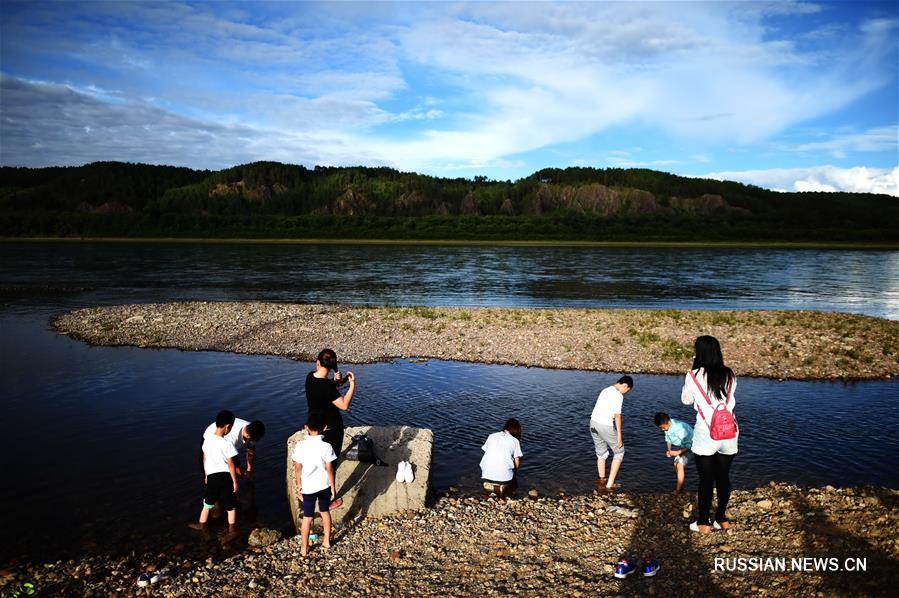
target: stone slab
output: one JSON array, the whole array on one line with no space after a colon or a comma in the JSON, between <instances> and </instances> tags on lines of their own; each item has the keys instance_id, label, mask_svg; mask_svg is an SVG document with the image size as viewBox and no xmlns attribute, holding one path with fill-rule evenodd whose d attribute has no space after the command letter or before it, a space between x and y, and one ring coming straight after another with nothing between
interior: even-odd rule
<instances>
[{"instance_id":1,"label":"stone slab","mask_svg":"<svg viewBox=\"0 0 899 598\"><path fill-rule=\"evenodd\" d=\"M373 439L376 456L389 465L383 466L345 459L342 453L337 471L336 480L337 495L345 500L341 507L332 511L335 522L345 522L356 517L380 517L404 510L424 510L429 487L433 441L433 430L406 426L358 426L345 429L343 448L344 454L355 434L366 433ZM287 444L287 493L293 522L298 530L302 517L302 507L296 495L296 484L291 454L296 443L305 438L305 432L301 429L289 438ZM413 464L414 481L410 483L396 482L397 463L403 459Z\"/></svg>"}]
</instances>

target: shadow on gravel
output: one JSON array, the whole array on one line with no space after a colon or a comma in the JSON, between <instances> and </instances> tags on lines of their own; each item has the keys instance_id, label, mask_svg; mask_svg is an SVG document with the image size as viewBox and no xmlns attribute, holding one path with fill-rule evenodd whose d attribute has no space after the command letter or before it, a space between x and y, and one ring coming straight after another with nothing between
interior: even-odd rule
<instances>
[{"instance_id":1,"label":"shadow on gravel","mask_svg":"<svg viewBox=\"0 0 899 598\"><path fill-rule=\"evenodd\" d=\"M641 512L624 555L635 560L638 569L626 579L617 580L620 593L624 595L641 595L656 594L661 596L690 595L699 590L703 596L725 596L729 593L719 586L713 574L712 565L697 547L697 538L688 528L688 523L682 516L683 509L696 499L694 493L686 493L680 496L668 495L649 497L642 503L639 495L634 497L634 504ZM643 576L643 557L651 553L662 566L655 577ZM609 502L615 502L613 497Z\"/></svg>"},{"instance_id":2,"label":"shadow on gravel","mask_svg":"<svg viewBox=\"0 0 899 598\"><path fill-rule=\"evenodd\" d=\"M896 531L886 527L884 523L870 519L864 509L850 521L856 529L851 530L838 526L824 513L808 502L801 493L795 493L794 508L803 515L801 525L804 544L803 557L836 558L834 565L840 567L840 571L826 571L819 574L823 582L817 589L829 596L865 595L869 596L882 595L885 588L899 588L899 561L862 536L861 526L895 539ZM873 497L882 502L893 513L899 507L899 503L893 495L871 488L866 498ZM848 569L856 569L860 559L864 559L864 570L853 571Z\"/></svg>"}]
</instances>

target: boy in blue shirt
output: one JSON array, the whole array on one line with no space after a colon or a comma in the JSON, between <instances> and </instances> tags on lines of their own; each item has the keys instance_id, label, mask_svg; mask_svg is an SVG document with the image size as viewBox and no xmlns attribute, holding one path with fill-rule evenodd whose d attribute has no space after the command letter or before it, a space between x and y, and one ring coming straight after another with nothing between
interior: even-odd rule
<instances>
[{"instance_id":1,"label":"boy in blue shirt","mask_svg":"<svg viewBox=\"0 0 899 598\"><path fill-rule=\"evenodd\" d=\"M667 413L659 412L655 414L654 422L665 434L665 439L667 444L666 457L673 458L677 477L675 495L680 494L684 483L685 473L685 468L688 462L693 438L693 430L690 425L680 420L669 417Z\"/></svg>"}]
</instances>

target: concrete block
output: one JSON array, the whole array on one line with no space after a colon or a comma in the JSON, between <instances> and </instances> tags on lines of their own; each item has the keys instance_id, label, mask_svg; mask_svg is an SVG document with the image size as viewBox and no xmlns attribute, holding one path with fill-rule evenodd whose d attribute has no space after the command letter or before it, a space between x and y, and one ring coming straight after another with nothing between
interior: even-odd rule
<instances>
[{"instance_id":1,"label":"concrete block","mask_svg":"<svg viewBox=\"0 0 899 598\"><path fill-rule=\"evenodd\" d=\"M358 516L369 517L380 517L403 510L419 510L424 508L429 487L433 440L433 430L404 426L359 426L345 429L343 449L337 470L336 481L337 495L345 500L341 507L332 511L335 522L350 520ZM302 506L296 495L296 484L291 454L296 443L305 438L305 431L301 430L289 437L287 445L287 493L293 522L298 530L302 517ZM383 466L345 459L344 454L349 446L353 436L361 433L367 434L373 439L376 456L389 465ZM402 459L413 464L414 481L410 483L396 482L397 465Z\"/></svg>"}]
</instances>

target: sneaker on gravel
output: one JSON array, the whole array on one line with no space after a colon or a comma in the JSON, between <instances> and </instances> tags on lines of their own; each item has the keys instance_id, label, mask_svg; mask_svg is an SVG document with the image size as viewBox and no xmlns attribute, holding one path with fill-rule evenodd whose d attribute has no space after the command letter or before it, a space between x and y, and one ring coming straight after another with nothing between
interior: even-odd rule
<instances>
[{"instance_id":1,"label":"sneaker on gravel","mask_svg":"<svg viewBox=\"0 0 899 598\"><path fill-rule=\"evenodd\" d=\"M659 562L650 555L646 555L643 560L643 575L646 577L650 577L655 576L658 572L660 568Z\"/></svg>"},{"instance_id":2,"label":"sneaker on gravel","mask_svg":"<svg viewBox=\"0 0 899 598\"><path fill-rule=\"evenodd\" d=\"M625 578L636 570L636 565L631 562L625 558L621 558L616 565L614 571L614 576L621 579Z\"/></svg>"}]
</instances>

